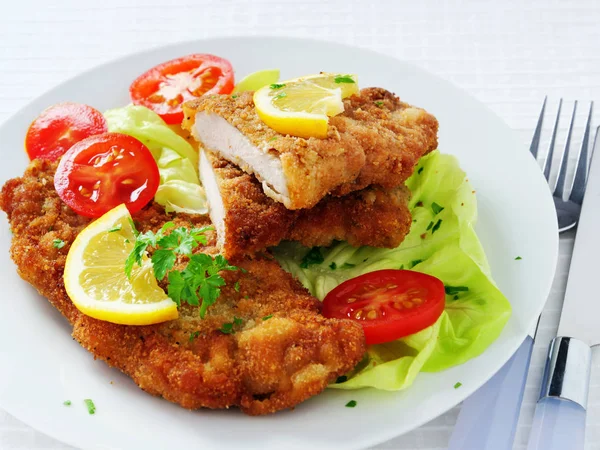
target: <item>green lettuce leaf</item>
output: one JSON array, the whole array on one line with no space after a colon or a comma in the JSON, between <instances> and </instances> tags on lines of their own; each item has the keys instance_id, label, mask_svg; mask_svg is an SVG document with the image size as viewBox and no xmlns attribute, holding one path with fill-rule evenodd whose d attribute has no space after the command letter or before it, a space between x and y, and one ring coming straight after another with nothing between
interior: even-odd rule
<instances>
[{"instance_id":1,"label":"green lettuce leaf","mask_svg":"<svg viewBox=\"0 0 600 450\"><path fill-rule=\"evenodd\" d=\"M499 335L511 314L510 304L493 282L485 255L474 229L477 216L477 207L474 192L455 158L436 151L422 158L414 174L406 183L413 194L409 205L413 218L412 230L397 249L383 249L368 247L355 248L343 242L322 250L324 262L301 267L304 256L311 250L294 243L284 243L274 249L275 255L283 267L299 279L305 287L320 299L342 282L362 274L381 269L409 269L429 274L442 280L447 288L445 311L434 325L415 334L390 343L369 346L364 359L347 377L347 381L332 385L333 388L348 389L371 387L386 390L400 390L410 386L420 371L437 372L464 362L482 353Z\"/></svg>"},{"instance_id":2,"label":"green lettuce leaf","mask_svg":"<svg viewBox=\"0 0 600 450\"><path fill-rule=\"evenodd\" d=\"M169 127L156 113L142 106L128 105L128 106L109 110L104 113L108 126L109 131L122 133L130 135L141 141L148 147L157 163L160 175L160 183L154 199L160 204L164 206L167 212L173 212L195 214L207 214L207 204L204 190L200 183L197 171L198 163L198 154L188 142Z\"/></svg>"}]
</instances>

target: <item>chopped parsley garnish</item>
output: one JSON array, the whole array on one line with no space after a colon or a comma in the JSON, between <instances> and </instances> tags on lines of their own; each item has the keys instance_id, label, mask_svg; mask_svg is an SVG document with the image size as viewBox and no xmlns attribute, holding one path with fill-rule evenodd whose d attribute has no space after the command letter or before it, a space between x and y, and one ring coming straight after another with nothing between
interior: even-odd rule
<instances>
[{"instance_id":1,"label":"chopped parsley garnish","mask_svg":"<svg viewBox=\"0 0 600 450\"><path fill-rule=\"evenodd\" d=\"M281 92L279 93L273 97L275 98L273 99L280 99L286 97L287 97L287 93L285 92Z\"/></svg>"},{"instance_id":2,"label":"chopped parsley garnish","mask_svg":"<svg viewBox=\"0 0 600 450\"><path fill-rule=\"evenodd\" d=\"M236 317L234 317L233 322L223 323L221 328L220 331L225 334L233 334L235 331L234 327L238 327L242 325L243 323L243 319Z\"/></svg>"},{"instance_id":3,"label":"chopped parsley garnish","mask_svg":"<svg viewBox=\"0 0 600 450\"><path fill-rule=\"evenodd\" d=\"M433 226L434 224L432 220L428 225L426 229L426 231L429 231Z\"/></svg>"},{"instance_id":4,"label":"chopped parsley garnish","mask_svg":"<svg viewBox=\"0 0 600 450\"><path fill-rule=\"evenodd\" d=\"M353 268L357 265L349 263L344 263L341 268L344 269L348 269Z\"/></svg>"},{"instance_id":5,"label":"chopped parsley garnish","mask_svg":"<svg viewBox=\"0 0 600 450\"><path fill-rule=\"evenodd\" d=\"M522 257L520 256L518 256L514 259L517 260L522 260Z\"/></svg>"},{"instance_id":6,"label":"chopped parsley garnish","mask_svg":"<svg viewBox=\"0 0 600 450\"><path fill-rule=\"evenodd\" d=\"M424 169L425 168L421 167L417 170L417 174L418 174L420 175L423 171Z\"/></svg>"},{"instance_id":7,"label":"chopped parsley garnish","mask_svg":"<svg viewBox=\"0 0 600 450\"><path fill-rule=\"evenodd\" d=\"M434 214L435 215L439 214L439 213L445 209L445 208L434 202L433 202L431 207Z\"/></svg>"},{"instance_id":8,"label":"chopped parsley garnish","mask_svg":"<svg viewBox=\"0 0 600 450\"><path fill-rule=\"evenodd\" d=\"M316 264L320 264L324 262L324 257L321 252L319 247L313 247L303 258L300 265L301 268L307 268L312 265Z\"/></svg>"},{"instance_id":9,"label":"chopped parsley garnish","mask_svg":"<svg viewBox=\"0 0 600 450\"><path fill-rule=\"evenodd\" d=\"M345 382L348 379L346 375L342 375L337 378L335 382L337 384Z\"/></svg>"},{"instance_id":10,"label":"chopped parsley garnish","mask_svg":"<svg viewBox=\"0 0 600 450\"><path fill-rule=\"evenodd\" d=\"M335 262L332 262L329 266L331 270L336 270L337 268L337 266Z\"/></svg>"},{"instance_id":11,"label":"chopped parsley garnish","mask_svg":"<svg viewBox=\"0 0 600 450\"><path fill-rule=\"evenodd\" d=\"M453 300L458 300L459 298L459 296L458 295L454 295Z\"/></svg>"},{"instance_id":12,"label":"chopped parsley garnish","mask_svg":"<svg viewBox=\"0 0 600 450\"><path fill-rule=\"evenodd\" d=\"M457 294L461 292L466 292L470 289L466 286L446 286L448 285L444 286L445 292L448 295L453 295Z\"/></svg>"},{"instance_id":13,"label":"chopped parsley garnish","mask_svg":"<svg viewBox=\"0 0 600 450\"><path fill-rule=\"evenodd\" d=\"M352 400L348 402L345 406L350 408L354 408L357 404L358 403L354 400Z\"/></svg>"},{"instance_id":14,"label":"chopped parsley garnish","mask_svg":"<svg viewBox=\"0 0 600 450\"><path fill-rule=\"evenodd\" d=\"M277 138L279 137L275 136L273 137L268 140L269 142L277 140Z\"/></svg>"},{"instance_id":15,"label":"chopped parsley garnish","mask_svg":"<svg viewBox=\"0 0 600 450\"><path fill-rule=\"evenodd\" d=\"M457 389L462 386L462 383L461 382L457 382L456 384L455 382L454 389Z\"/></svg>"},{"instance_id":16,"label":"chopped parsley garnish","mask_svg":"<svg viewBox=\"0 0 600 450\"><path fill-rule=\"evenodd\" d=\"M382 101L376 101L374 102L377 107L382 108L384 104L384 102Z\"/></svg>"},{"instance_id":17,"label":"chopped parsley garnish","mask_svg":"<svg viewBox=\"0 0 600 450\"><path fill-rule=\"evenodd\" d=\"M273 317L273 314L269 314L271 315L268 315L262 318L263 322L264 321L268 320Z\"/></svg>"},{"instance_id":18,"label":"chopped parsley garnish","mask_svg":"<svg viewBox=\"0 0 600 450\"><path fill-rule=\"evenodd\" d=\"M115 231L120 231L122 228L122 224L119 224L114 226L108 230L108 233L117 232Z\"/></svg>"},{"instance_id":19,"label":"chopped parsley garnish","mask_svg":"<svg viewBox=\"0 0 600 450\"><path fill-rule=\"evenodd\" d=\"M65 246L65 242L63 240L59 239L54 239L53 242L53 247L59 249L63 248Z\"/></svg>"},{"instance_id":20,"label":"chopped parsley garnish","mask_svg":"<svg viewBox=\"0 0 600 450\"><path fill-rule=\"evenodd\" d=\"M194 228L189 229L182 227L176 228L173 222L168 222L156 233L149 231L142 234L133 227L136 238L134 248L126 260L125 267L126 274L130 278L133 267L136 263L141 266L143 257L150 246L156 249L151 257L154 274L157 280L161 280L168 274L168 283L167 295L179 306L184 302L194 306L200 306L199 313L200 317L204 318L208 307L215 303L221 292L219 288L225 285L225 280L218 273L222 270L237 270L237 267L229 265L228 261L221 255L212 256L202 253L192 254L192 250L201 244L205 245L208 241L205 232L214 228L210 227ZM183 255L189 258L187 265L182 271L172 270L177 259L177 255ZM168 234L164 234L168 230L172 231Z\"/></svg>"},{"instance_id":21,"label":"chopped parsley garnish","mask_svg":"<svg viewBox=\"0 0 600 450\"><path fill-rule=\"evenodd\" d=\"M417 265L422 262L422 259L419 259L411 261L410 266L410 268L412 268L416 266Z\"/></svg>"},{"instance_id":22,"label":"chopped parsley garnish","mask_svg":"<svg viewBox=\"0 0 600 450\"><path fill-rule=\"evenodd\" d=\"M355 82L353 78L349 75L338 75L334 77L334 82L338 84L340 83L344 83L355 84Z\"/></svg>"},{"instance_id":23,"label":"chopped parsley garnish","mask_svg":"<svg viewBox=\"0 0 600 450\"><path fill-rule=\"evenodd\" d=\"M436 232L440 227L442 222L442 219L439 219L436 223L432 228L432 234Z\"/></svg>"},{"instance_id":24,"label":"chopped parsley garnish","mask_svg":"<svg viewBox=\"0 0 600 450\"><path fill-rule=\"evenodd\" d=\"M275 84L271 84L270 87L272 89L279 89L286 86L287 85L283 84L273 83Z\"/></svg>"},{"instance_id":25,"label":"chopped parsley garnish","mask_svg":"<svg viewBox=\"0 0 600 450\"><path fill-rule=\"evenodd\" d=\"M241 291L240 290L240 285L239 281L236 281L234 285L234 290L237 292Z\"/></svg>"},{"instance_id":26,"label":"chopped parsley garnish","mask_svg":"<svg viewBox=\"0 0 600 450\"><path fill-rule=\"evenodd\" d=\"M235 94L230 97L233 99L234 99L238 97L239 96Z\"/></svg>"},{"instance_id":27,"label":"chopped parsley garnish","mask_svg":"<svg viewBox=\"0 0 600 450\"><path fill-rule=\"evenodd\" d=\"M189 342L191 342L199 336L200 332L199 331L195 331L191 333L189 338Z\"/></svg>"},{"instance_id":28,"label":"chopped parsley garnish","mask_svg":"<svg viewBox=\"0 0 600 450\"><path fill-rule=\"evenodd\" d=\"M67 406L71 406L72 402L69 400L67 400L63 402L63 405Z\"/></svg>"},{"instance_id":29,"label":"chopped parsley garnish","mask_svg":"<svg viewBox=\"0 0 600 450\"><path fill-rule=\"evenodd\" d=\"M90 399L84 399L84 402L87 408L89 414L91 415L95 414L96 410L96 408L94 402Z\"/></svg>"}]
</instances>

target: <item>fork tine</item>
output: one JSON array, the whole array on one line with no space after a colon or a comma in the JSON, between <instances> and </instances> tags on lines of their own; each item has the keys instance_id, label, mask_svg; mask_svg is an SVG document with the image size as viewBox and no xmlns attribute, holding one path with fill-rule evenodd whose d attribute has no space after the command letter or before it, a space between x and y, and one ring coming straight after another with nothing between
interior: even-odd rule
<instances>
[{"instance_id":1,"label":"fork tine","mask_svg":"<svg viewBox=\"0 0 600 450\"><path fill-rule=\"evenodd\" d=\"M554 192L554 195L564 200L565 187L566 183L566 176L568 165L568 159L570 152L570 143L576 114L577 106L577 101L574 101L573 109L570 122L567 136L565 142L562 156L559 165L559 174ZM581 147L577 156L578 159L581 149Z\"/></svg>"},{"instance_id":2,"label":"fork tine","mask_svg":"<svg viewBox=\"0 0 600 450\"><path fill-rule=\"evenodd\" d=\"M538 120L530 146L530 151L533 156L537 160L538 153L543 122L546 104L547 100L547 96L545 96L541 110Z\"/></svg>"},{"instance_id":3,"label":"fork tine","mask_svg":"<svg viewBox=\"0 0 600 450\"><path fill-rule=\"evenodd\" d=\"M590 129L593 107L593 102L590 102L590 106L583 137L577 159L575 174L573 181L573 184L570 196L570 200L577 204L582 204L584 195L588 170L588 153ZM594 148L598 141L598 129L594 139Z\"/></svg>"},{"instance_id":4,"label":"fork tine","mask_svg":"<svg viewBox=\"0 0 600 450\"><path fill-rule=\"evenodd\" d=\"M549 180L551 168L552 158L553 160L554 147L556 139L557 132L560 119L560 115L562 104L562 97L559 102L558 108L554 125L551 140L548 149L548 153L546 159L544 163L544 168L543 172L546 179Z\"/></svg>"}]
</instances>

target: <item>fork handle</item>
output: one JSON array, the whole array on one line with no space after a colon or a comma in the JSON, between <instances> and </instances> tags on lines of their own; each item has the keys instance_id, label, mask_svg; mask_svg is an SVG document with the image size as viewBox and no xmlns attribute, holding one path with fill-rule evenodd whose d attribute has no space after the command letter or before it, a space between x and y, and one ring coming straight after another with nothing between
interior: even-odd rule
<instances>
[{"instance_id":1,"label":"fork handle","mask_svg":"<svg viewBox=\"0 0 600 450\"><path fill-rule=\"evenodd\" d=\"M522 345L506 364L483 386L464 402L449 444L448 450L512 450L517 424L534 341L532 337L528 336Z\"/></svg>"}]
</instances>

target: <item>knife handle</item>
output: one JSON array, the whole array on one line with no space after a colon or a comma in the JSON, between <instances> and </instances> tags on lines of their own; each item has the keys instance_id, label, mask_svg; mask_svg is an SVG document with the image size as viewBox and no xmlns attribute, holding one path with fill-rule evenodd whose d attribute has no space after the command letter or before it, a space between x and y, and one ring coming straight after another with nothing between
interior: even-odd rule
<instances>
[{"instance_id":1,"label":"knife handle","mask_svg":"<svg viewBox=\"0 0 600 450\"><path fill-rule=\"evenodd\" d=\"M551 342L546 363L540 396L536 409L528 446L528 450L583 450L584 446L586 411L591 365L591 348L580 340L568 337L557 337Z\"/></svg>"},{"instance_id":2,"label":"knife handle","mask_svg":"<svg viewBox=\"0 0 600 450\"><path fill-rule=\"evenodd\" d=\"M571 401L555 397L545 397L539 401L536 406L535 413L527 450L584 450L586 412L581 405Z\"/></svg>"},{"instance_id":3,"label":"knife handle","mask_svg":"<svg viewBox=\"0 0 600 450\"><path fill-rule=\"evenodd\" d=\"M534 341L528 336L517 351L505 365L483 386L463 402L457 422L450 440L448 450L512 450L517 424Z\"/></svg>"}]
</instances>

